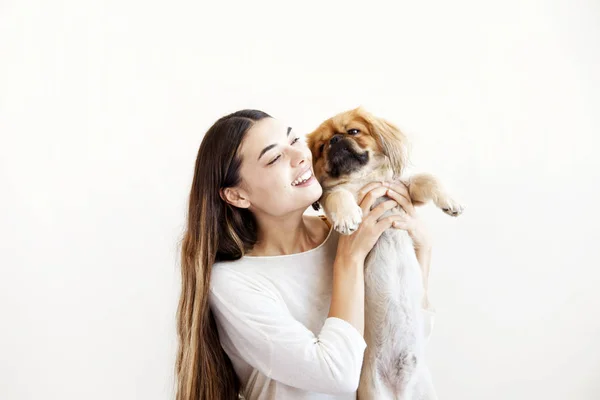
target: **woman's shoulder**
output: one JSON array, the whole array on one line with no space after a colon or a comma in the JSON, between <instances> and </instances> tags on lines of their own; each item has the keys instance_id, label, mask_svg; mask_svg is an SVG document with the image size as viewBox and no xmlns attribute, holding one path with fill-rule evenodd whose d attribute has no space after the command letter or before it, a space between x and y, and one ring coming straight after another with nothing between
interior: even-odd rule
<instances>
[{"instance_id":1,"label":"woman's shoulder","mask_svg":"<svg viewBox=\"0 0 600 400\"><path fill-rule=\"evenodd\" d=\"M238 263L244 263L244 259L233 261L216 262L213 266L211 272L209 285L210 293L227 297L238 297L244 293L266 293L272 296L273 292L273 287L267 279L263 279L260 274L253 273L252 268L244 268Z\"/></svg>"}]
</instances>

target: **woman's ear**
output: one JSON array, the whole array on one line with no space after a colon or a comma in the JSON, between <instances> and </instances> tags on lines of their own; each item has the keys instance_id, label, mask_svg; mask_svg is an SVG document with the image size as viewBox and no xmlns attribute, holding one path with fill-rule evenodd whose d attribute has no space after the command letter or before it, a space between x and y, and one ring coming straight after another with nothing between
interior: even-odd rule
<instances>
[{"instance_id":1,"label":"woman's ear","mask_svg":"<svg viewBox=\"0 0 600 400\"><path fill-rule=\"evenodd\" d=\"M219 193L221 198L226 202L238 208L250 208L250 202L248 197L246 193L241 189L228 187L220 189Z\"/></svg>"}]
</instances>

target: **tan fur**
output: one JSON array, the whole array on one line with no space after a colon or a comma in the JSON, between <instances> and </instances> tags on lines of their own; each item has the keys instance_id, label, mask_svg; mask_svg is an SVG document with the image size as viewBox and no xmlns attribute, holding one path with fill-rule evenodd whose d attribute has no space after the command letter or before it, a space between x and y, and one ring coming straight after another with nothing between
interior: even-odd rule
<instances>
[{"instance_id":1,"label":"tan fur","mask_svg":"<svg viewBox=\"0 0 600 400\"><path fill-rule=\"evenodd\" d=\"M352 197L357 201L357 193L360 188L370 182L382 180L400 179L407 161L408 154L406 137L395 125L381 118L376 117L359 106L358 108L341 113L325 121L313 132L307 136L307 143L313 155L314 173L325 191L320 201L329 217L332 212L336 216L356 214L356 210L350 202L338 194L334 199L329 199L329 188L347 189L347 197ZM326 143L337 133L344 133L346 138L352 139L354 148L368 151L371 158L368 165L350 176L333 178L329 175L328 154L329 148ZM407 179L402 179L408 186L411 199L415 205L423 205L432 199L435 205L451 216L459 216L463 208L446 193L438 179L429 174L420 174ZM346 133L352 129L357 129L361 132L354 137ZM345 230L345 233L350 233L358 227L356 223L353 229ZM339 221L341 225L348 225L343 221Z\"/></svg>"}]
</instances>

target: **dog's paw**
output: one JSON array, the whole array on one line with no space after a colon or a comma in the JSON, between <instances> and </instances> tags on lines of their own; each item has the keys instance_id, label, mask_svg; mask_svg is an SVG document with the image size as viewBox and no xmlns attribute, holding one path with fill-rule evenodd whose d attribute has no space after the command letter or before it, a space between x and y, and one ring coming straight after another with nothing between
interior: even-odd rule
<instances>
[{"instance_id":1,"label":"dog's paw","mask_svg":"<svg viewBox=\"0 0 600 400\"><path fill-rule=\"evenodd\" d=\"M330 218L332 222L334 229L338 232L344 235L348 235L354 232L359 226L362 220L362 209L356 204L348 210L343 210L345 212L331 213Z\"/></svg>"},{"instance_id":2,"label":"dog's paw","mask_svg":"<svg viewBox=\"0 0 600 400\"><path fill-rule=\"evenodd\" d=\"M445 213L451 216L456 217L462 214L465 208L465 206L450 198L444 198L439 201L435 204Z\"/></svg>"}]
</instances>

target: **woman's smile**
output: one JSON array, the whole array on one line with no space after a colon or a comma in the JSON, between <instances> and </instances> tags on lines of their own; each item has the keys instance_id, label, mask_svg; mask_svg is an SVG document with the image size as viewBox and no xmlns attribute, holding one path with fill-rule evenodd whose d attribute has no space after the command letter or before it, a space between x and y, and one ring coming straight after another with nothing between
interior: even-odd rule
<instances>
[{"instance_id":1,"label":"woman's smile","mask_svg":"<svg viewBox=\"0 0 600 400\"><path fill-rule=\"evenodd\" d=\"M292 186L297 187L305 187L310 185L315 182L314 175L312 171L312 168L308 168L308 169L292 182Z\"/></svg>"}]
</instances>

